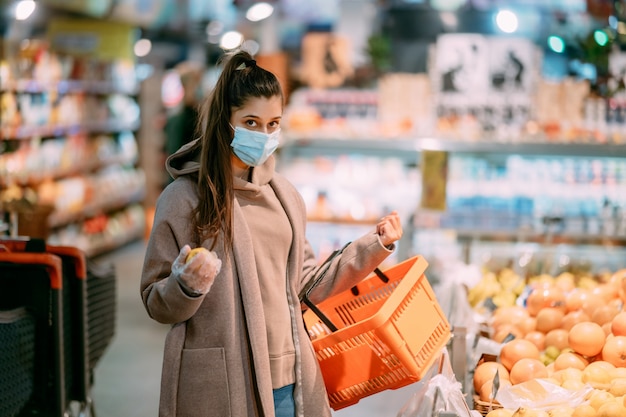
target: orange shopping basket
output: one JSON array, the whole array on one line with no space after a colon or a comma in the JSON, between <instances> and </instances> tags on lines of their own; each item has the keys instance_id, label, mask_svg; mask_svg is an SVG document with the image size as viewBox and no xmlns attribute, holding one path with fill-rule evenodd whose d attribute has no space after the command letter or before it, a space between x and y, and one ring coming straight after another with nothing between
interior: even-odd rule
<instances>
[{"instance_id":1,"label":"orange shopping basket","mask_svg":"<svg viewBox=\"0 0 626 417\"><path fill-rule=\"evenodd\" d=\"M396 389L420 380L439 356L451 337L450 326L424 273L428 263L422 257L416 256L383 271L379 270L348 291L343 292L314 305L308 297L313 287L321 280L334 256L343 250L338 250L320 267L322 273L301 295L302 300L309 308L304 313L304 318L323 376L331 407L336 410L355 404L363 398L387 389Z\"/></svg>"}]
</instances>

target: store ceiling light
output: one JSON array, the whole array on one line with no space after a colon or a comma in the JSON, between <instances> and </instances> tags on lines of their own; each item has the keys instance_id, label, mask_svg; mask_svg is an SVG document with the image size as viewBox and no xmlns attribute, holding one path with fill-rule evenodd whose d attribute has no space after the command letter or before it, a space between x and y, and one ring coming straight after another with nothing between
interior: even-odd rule
<instances>
[{"instance_id":1,"label":"store ceiling light","mask_svg":"<svg viewBox=\"0 0 626 417\"><path fill-rule=\"evenodd\" d=\"M225 24L219 21L215 20L206 25L206 29L207 39L209 43L214 44L218 44L225 29Z\"/></svg>"},{"instance_id":2,"label":"store ceiling light","mask_svg":"<svg viewBox=\"0 0 626 417\"><path fill-rule=\"evenodd\" d=\"M219 21L215 20L206 25L206 34L210 36L217 36L221 34L224 30L224 24Z\"/></svg>"},{"instance_id":3,"label":"store ceiling light","mask_svg":"<svg viewBox=\"0 0 626 417\"><path fill-rule=\"evenodd\" d=\"M552 35L553 36L549 36L547 41L548 43L549 48L553 51L557 53L561 53L564 52L565 48L565 44L562 38L558 36Z\"/></svg>"},{"instance_id":4,"label":"store ceiling light","mask_svg":"<svg viewBox=\"0 0 626 417\"><path fill-rule=\"evenodd\" d=\"M496 18L496 23L498 27L502 32L507 33L513 33L517 31L518 27L518 20L517 15L513 12L509 10L502 10L497 13Z\"/></svg>"},{"instance_id":5,"label":"store ceiling light","mask_svg":"<svg viewBox=\"0 0 626 417\"><path fill-rule=\"evenodd\" d=\"M238 48L242 44L244 39L242 33L235 31L230 31L223 34L220 43L220 47L226 50L232 50Z\"/></svg>"},{"instance_id":6,"label":"store ceiling light","mask_svg":"<svg viewBox=\"0 0 626 417\"><path fill-rule=\"evenodd\" d=\"M255 55L259 52L260 48L260 46L258 42L252 39L247 39L249 40L246 40L242 43L241 48L249 53L254 56Z\"/></svg>"},{"instance_id":7,"label":"store ceiling light","mask_svg":"<svg viewBox=\"0 0 626 417\"><path fill-rule=\"evenodd\" d=\"M147 56L150 53L152 46L151 40L143 38L145 39L140 39L135 43L134 48L134 52L136 56L141 57Z\"/></svg>"},{"instance_id":8,"label":"store ceiling light","mask_svg":"<svg viewBox=\"0 0 626 417\"><path fill-rule=\"evenodd\" d=\"M593 36L596 43L600 46L605 46L609 42L609 38L607 34L604 30L596 30Z\"/></svg>"},{"instance_id":9,"label":"store ceiling light","mask_svg":"<svg viewBox=\"0 0 626 417\"><path fill-rule=\"evenodd\" d=\"M452 31L456 30L459 24L459 20L456 14L452 12L442 12L440 15L441 20L444 25L448 30Z\"/></svg>"},{"instance_id":10,"label":"store ceiling light","mask_svg":"<svg viewBox=\"0 0 626 417\"><path fill-rule=\"evenodd\" d=\"M264 2L260 2L251 6L248 10L246 14L246 18L251 21L256 22L260 21L267 18L273 14L274 8L271 4Z\"/></svg>"},{"instance_id":11,"label":"store ceiling light","mask_svg":"<svg viewBox=\"0 0 626 417\"><path fill-rule=\"evenodd\" d=\"M34 0L22 0L16 4L15 15L16 20L25 20L29 18L33 13L36 7L36 4Z\"/></svg>"}]
</instances>

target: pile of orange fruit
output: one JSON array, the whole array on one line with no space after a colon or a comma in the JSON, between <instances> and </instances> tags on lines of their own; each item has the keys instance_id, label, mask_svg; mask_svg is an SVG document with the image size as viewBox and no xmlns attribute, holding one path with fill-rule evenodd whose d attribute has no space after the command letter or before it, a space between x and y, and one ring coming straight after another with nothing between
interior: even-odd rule
<instances>
[{"instance_id":1,"label":"pile of orange fruit","mask_svg":"<svg viewBox=\"0 0 626 417\"><path fill-rule=\"evenodd\" d=\"M500 408L489 413L489 417L533 416L564 417L626 417L626 309L626 268L612 274L605 281L583 288L576 286L573 278L563 274L559 279L536 282L528 295L525 306L509 306L496 309L491 318L492 337L499 342L510 340L503 344L497 362L483 362L476 367L473 378L475 392L483 402L493 400L492 389L494 375L498 372L501 390L505 386L519 384L533 379L542 378L561 387L576 391L592 386L584 403L575 407L564 406L556 410L544 411L521 408L516 410Z\"/></svg>"}]
</instances>

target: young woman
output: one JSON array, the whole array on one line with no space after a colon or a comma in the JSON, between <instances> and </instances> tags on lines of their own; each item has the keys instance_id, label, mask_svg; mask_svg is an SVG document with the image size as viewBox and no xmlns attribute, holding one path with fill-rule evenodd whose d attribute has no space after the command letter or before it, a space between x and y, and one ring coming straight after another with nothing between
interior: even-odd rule
<instances>
[{"instance_id":1,"label":"young woman","mask_svg":"<svg viewBox=\"0 0 626 417\"><path fill-rule=\"evenodd\" d=\"M278 144L284 100L279 82L273 74L259 67L247 52L238 52L229 58L202 114L202 137L182 147L167 160L167 169L176 180L166 187L159 199L145 258L141 282L141 295L148 314L156 321L173 325L165 341L159 416L221 417L284 416L331 416L323 380L302 317L298 294L315 274L318 263L305 235L306 215L304 202L292 184L274 171L275 163L272 153ZM333 260L329 272L309 297L316 303L335 293L349 289L368 275L394 250L394 244L403 234L398 214L393 212L380 220L375 230L352 242ZM186 263L191 247L205 247L213 252L203 251Z\"/></svg>"}]
</instances>

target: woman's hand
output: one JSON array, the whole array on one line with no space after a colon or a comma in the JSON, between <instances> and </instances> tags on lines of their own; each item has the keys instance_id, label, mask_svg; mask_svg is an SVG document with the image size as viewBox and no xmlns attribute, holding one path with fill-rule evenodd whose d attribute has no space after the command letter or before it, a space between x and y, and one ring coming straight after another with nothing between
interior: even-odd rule
<instances>
[{"instance_id":1,"label":"woman's hand","mask_svg":"<svg viewBox=\"0 0 626 417\"><path fill-rule=\"evenodd\" d=\"M381 242L384 246L388 246L399 240L402 236L403 232L400 217L396 211L392 211L391 213L383 217L379 222L376 227L376 233L379 235Z\"/></svg>"},{"instance_id":2,"label":"woman's hand","mask_svg":"<svg viewBox=\"0 0 626 417\"><path fill-rule=\"evenodd\" d=\"M182 287L188 295L197 296L208 293L215 279L221 268L222 263L213 252L206 250L197 251L193 256L187 259L191 250L189 245L184 245L171 267L172 273L178 280Z\"/></svg>"}]
</instances>

